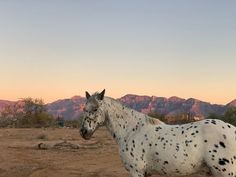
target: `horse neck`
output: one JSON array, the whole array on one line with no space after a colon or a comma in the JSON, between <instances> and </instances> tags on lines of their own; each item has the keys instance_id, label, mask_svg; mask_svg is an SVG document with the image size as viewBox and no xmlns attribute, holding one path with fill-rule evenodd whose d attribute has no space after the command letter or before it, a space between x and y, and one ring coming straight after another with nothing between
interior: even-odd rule
<instances>
[{"instance_id":1,"label":"horse neck","mask_svg":"<svg viewBox=\"0 0 236 177\"><path fill-rule=\"evenodd\" d=\"M106 120L105 124L107 128L113 137L117 142L119 144L127 140L128 136L129 136L137 129L145 124L148 116L126 107L121 104L117 101L113 99L109 98L105 98L105 104L106 116Z\"/></svg>"}]
</instances>

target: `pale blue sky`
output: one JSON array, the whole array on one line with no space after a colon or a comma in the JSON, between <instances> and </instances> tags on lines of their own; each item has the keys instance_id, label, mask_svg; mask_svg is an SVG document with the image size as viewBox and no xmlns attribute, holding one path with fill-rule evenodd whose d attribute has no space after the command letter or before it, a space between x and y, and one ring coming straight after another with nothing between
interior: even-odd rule
<instances>
[{"instance_id":1,"label":"pale blue sky","mask_svg":"<svg viewBox=\"0 0 236 177\"><path fill-rule=\"evenodd\" d=\"M215 0L164 0L160 1L156 0L57 0L20 0L0 0L0 98L14 100L27 96L44 98L46 102L75 95L84 95L85 90L93 92L106 88L108 95L117 98L127 93L131 93L143 95L170 96L176 95L185 98L192 97L215 103L226 103L236 98L236 69L236 1L230 0L225 1Z\"/></svg>"}]
</instances>

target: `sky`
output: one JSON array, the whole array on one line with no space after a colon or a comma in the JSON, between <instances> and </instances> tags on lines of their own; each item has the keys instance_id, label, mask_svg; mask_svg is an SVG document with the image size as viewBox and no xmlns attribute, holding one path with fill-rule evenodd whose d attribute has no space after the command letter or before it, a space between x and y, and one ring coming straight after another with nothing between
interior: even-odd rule
<instances>
[{"instance_id":1,"label":"sky","mask_svg":"<svg viewBox=\"0 0 236 177\"><path fill-rule=\"evenodd\" d=\"M177 96L184 98L196 98L208 102L220 104L226 104L236 98L236 1L232 0L178 0L98 0L10 0L0 0L0 99L15 100L26 97L43 98L46 103L76 95L84 96L85 91L93 92L100 91L105 88L107 96L118 98L128 93L142 95L170 97Z\"/></svg>"}]
</instances>

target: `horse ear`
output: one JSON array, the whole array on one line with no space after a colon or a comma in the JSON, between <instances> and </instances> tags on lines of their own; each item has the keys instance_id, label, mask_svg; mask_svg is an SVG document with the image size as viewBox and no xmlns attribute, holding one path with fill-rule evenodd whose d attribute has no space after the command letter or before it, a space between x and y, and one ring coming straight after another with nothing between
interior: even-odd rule
<instances>
[{"instance_id":1,"label":"horse ear","mask_svg":"<svg viewBox=\"0 0 236 177\"><path fill-rule=\"evenodd\" d=\"M98 98L99 100L103 100L105 93L105 88L99 95L98 93Z\"/></svg>"},{"instance_id":2,"label":"horse ear","mask_svg":"<svg viewBox=\"0 0 236 177\"><path fill-rule=\"evenodd\" d=\"M91 96L86 90L85 94L86 92L86 97L88 100Z\"/></svg>"}]
</instances>

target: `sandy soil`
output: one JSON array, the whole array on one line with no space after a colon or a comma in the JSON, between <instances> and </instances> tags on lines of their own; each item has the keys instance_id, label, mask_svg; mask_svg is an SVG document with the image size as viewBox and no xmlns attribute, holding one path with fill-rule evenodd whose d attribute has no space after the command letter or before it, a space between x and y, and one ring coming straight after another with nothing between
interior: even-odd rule
<instances>
[{"instance_id":1,"label":"sandy soil","mask_svg":"<svg viewBox=\"0 0 236 177\"><path fill-rule=\"evenodd\" d=\"M129 177L129 175L124 168L121 163L118 152L118 147L114 141L111 138L106 129L101 129L97 131L91 140L86 141L81 138L78 130L65 128L59 129L51 129L0 129L0 177ZM82 146L78 149L56 149L50 148L46 150L39 150L37 146L40 142L46 144L51 147L56 143L65 141ZM199 175L190 176L193 177L205 177L205 175Z\"/></svg>"}]
</instances>

